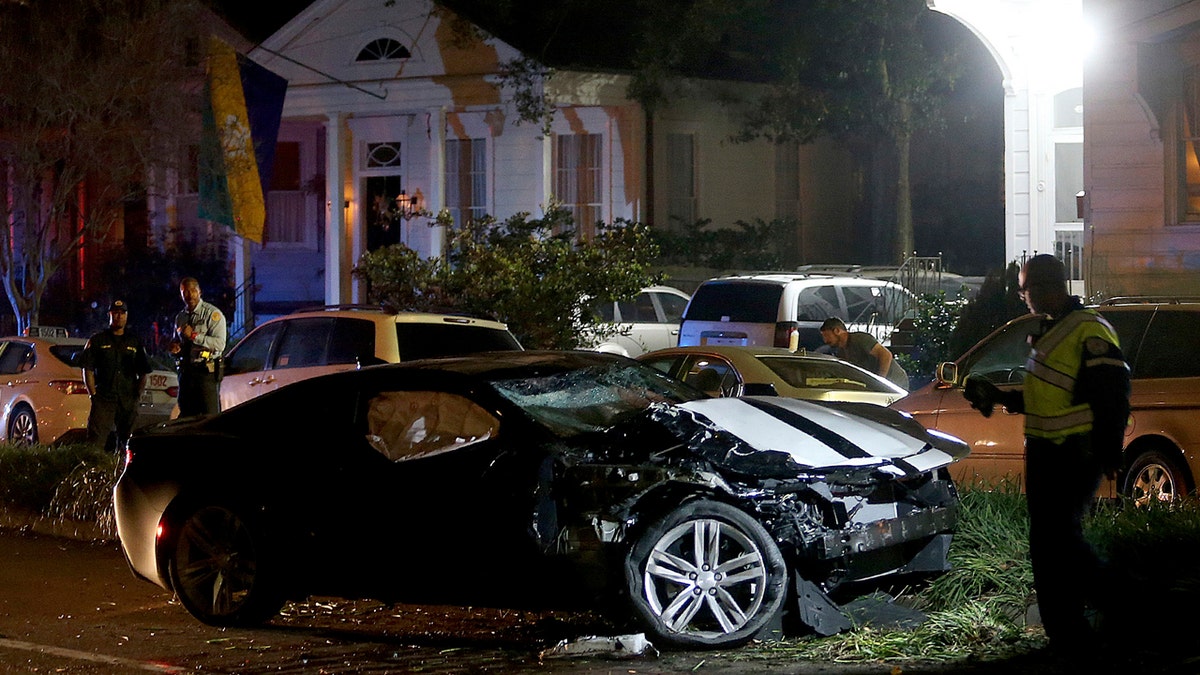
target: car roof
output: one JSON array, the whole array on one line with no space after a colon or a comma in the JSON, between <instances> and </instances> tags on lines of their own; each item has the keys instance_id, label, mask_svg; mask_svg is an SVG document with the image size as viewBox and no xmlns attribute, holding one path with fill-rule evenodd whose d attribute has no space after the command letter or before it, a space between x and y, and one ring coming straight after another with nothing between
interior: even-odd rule
<instances>
[{"instance_id":1,"label":"car roof","mask_svg":"<svg viewBox=\"0 0 1200 675\"><path fill-rule=\"evenodd\" d=\"M833 283L844 285L875 286L899 285L894 282L877 278L826 274L810 274L779 272L763 272L748 274L723 276L706 280L701 284L744 282L780 285L786 285L794 283L805 285L823 285Z\"/></svg>"},{"instance_id":2,"label":"car roof","mask_svg":"<svg viewBox=\"0 0 1200 675\"><path fill-rule=\"evenodd\" d=\"M700 353L706 353L730 355L735 354L746 354L754 356L764 356L819 359L824 360L839 360L834 355L815 352L809 352L802 349L794 352L782 347L764 346L708 345L701 346L687 346L667 348L647 353L637 358L641 360L654 355Z\"/></svg>"},{"instance_id":3,"label":"car roof","mask_svg":"<svg viewBox=\"0 0 1200 675\"><path fill-rule=\"evenodd\" d=\"M277 317L266 323L275 322L298 318L317 317L369 317L390 319L397 323L443 323L466 324L502 329L507 329L506 324L490 319L471 316L463 314L445 314L425 312L413 312L409 311L389 312L375 306L343 305L331 305L323 307L298 310L282 317Z\"/></svg>"},{"instance_id":4,"label":"car roof","mask_svg":"<svg viewBox=\"0 0 1200 675\"><path fill-rule=\"evenodd\" d=\"M89 341L85 338L73 337L41 337L19 336L6 336L0 339L0 340L9 341L21 341L39 345L51 346L60 345L64 345L79 346L84 345Z\"/></svg>"}]
</instances>

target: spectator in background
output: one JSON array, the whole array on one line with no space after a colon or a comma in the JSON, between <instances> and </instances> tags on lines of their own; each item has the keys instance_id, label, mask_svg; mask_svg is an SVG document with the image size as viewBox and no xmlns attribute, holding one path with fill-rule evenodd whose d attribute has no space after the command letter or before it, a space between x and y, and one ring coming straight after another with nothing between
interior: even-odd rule
<instances>
[{"instance_id":1,"label":"spectator in background","mask_svg":"<svg viewBox=\"0 0 1200 675\"><path fill-rule=\"evenodd\" d=\"M81 364L85 381L92 402L87 425L89 442L117 451L123 448L135 424L141 395L145 388L147 375L152 369L146 351L139 338L125 331L128 318L127 307L123 301L117 299L108 307L109 327L91 337L83 350Z\"/></svg>"},{"instance_id":2,"label":"spectator in background","mask_svg":"<svg viewBox=\"0 0 1200 675\"><path fill-rule=\"evenodd\" d=\"M179 407L181 416L206 415L219 413L219 390L227 330L225 317L215 306L202 300L199 282L196 278L188 277L181 280L180 293L186 307L177 314L175 322L175 337L170 344L169 351L176 357L179 380Z\"/></svg>"},{"instance_id":3,"label":"spectator in background","mask_svg":"<svg viewBox=\"0 0 1200 675\"><path fill-rule=\"evenodd\" d=\"M849 332L841 318L831 317L823 322L820 331L824 343L833 348L833 353L840 358L886 378L906 390L909 390L909 377L894 357L891 351L869 333L857 331Z\"/></svg>"}]
</instances>

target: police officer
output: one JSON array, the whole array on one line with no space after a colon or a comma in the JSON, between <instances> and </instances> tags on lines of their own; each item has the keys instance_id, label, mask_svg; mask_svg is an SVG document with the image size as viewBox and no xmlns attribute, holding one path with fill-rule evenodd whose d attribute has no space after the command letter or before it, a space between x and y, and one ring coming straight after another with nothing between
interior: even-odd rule
<instances>
[{"instance_id":1,"label":"police officer","mask_svg":"<svg viewBox=\"0 0 1200 675\"><path fill-rule=\"evenodd\" d=\"M103 445L110 450L123 448L134 426L141 396L146 384L146 376L152 370L147 354L140 340L134 335L125 333L128 315L124 301L116 300L109 307L109 328L91 336L82 353L81 364L87 389L91 398L91 407L87 425L89 442ZM108 442L115 437L115 444Z\"/></svg>"},{"instance_id":2,"label":"police officer","mask_svg":"<svg viewBox=\"0 0 1200 675\"><path fill-rule=\"evenodd\" d=\"M219 412L219 385L222 364L221 360L226 342L226 321L222 313L213 305L202 300L198 279L187 277L180 282L180 293L186 307L176 315L176 335L169 348L176 357L179 376L179 407L181 416L213 414Z\"/></svg>"},{"instance_id":3,"label":"police officer","mask_svg":"<svg viewBox=\"0 0 1200 675\"><path fill-rule=\"evenodd\" d=\"M1118 337L1110 324L1094 310L1083 308L1078 298L1068 294L1064 267L1055 256L1044 254L1029 258L1019 274L1020 292L1031 312L1045 315L1038 330L1030 336L1031 352L1027 361L1023 392L1002 391L987 382L968 379L963 394L987 417L998 402L1013 412L1025 413L1025 479L1030 531L1030 554L1040 614L1051 645L1071 650L1094 648L1093 631L1085 612L1090 590L1105 592L1101 563L1083 536L1082 522L1104 474L1114 479L1121 465L1122 442L1129 411L1129 369L1120 351Z\"/></svg>"}]
</instances>

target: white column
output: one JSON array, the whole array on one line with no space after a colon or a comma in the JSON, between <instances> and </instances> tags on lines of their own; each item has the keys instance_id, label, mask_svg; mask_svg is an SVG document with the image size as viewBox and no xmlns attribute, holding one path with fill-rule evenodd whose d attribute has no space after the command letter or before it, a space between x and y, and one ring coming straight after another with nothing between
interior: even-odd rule
<instances>
[{"instance_id":1,"label":"white column","mask_svg":"<svg viewBox=\"0 0 1200 675\"><path fill-rule=\"evenodd\" d=\"M325 274L325 304L340 304L346 302L348 283L346 220L344 173L345 156L343 151L344 113L332 113L327 116L326 135L326 190L328 214L326 233Z\"/></svg>"}]
</instances>

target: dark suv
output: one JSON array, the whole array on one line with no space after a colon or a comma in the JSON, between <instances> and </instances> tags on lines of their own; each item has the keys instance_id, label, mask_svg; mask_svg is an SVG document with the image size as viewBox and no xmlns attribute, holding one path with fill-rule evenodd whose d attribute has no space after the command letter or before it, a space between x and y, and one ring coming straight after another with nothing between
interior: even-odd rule
<instances>
[{"instance_id":1,"label":"dark suv","mask_svg":"<svg viewBox=\"0 0 1200 675\"><path fill-rule=\"evenodd\" d=\"M1194 355L1200 328L1200 299L1134 297L1109 300L1096 307L1116 330L1132 373L1131 420L1126 432L1124 468L1116 483L1109 482L1101 490L1105 496L1126 495L1140 501L1154 499L1169 500L1196 490L1200 469L1200 361ZM939 364L936 381L897 401L891 407L911 413L919 422L966 440L972 453L951 467L958 482L982 481L988 484L1021 479L1024 459L1023 416L999 411L984 419L962 396L962 384L968 375L984 378L1004 388L1021 388L1029 351L1027 337L1038 323L1035 314L1015 319L991 334L954 362Z\"/></svg>"}]
</instances>

